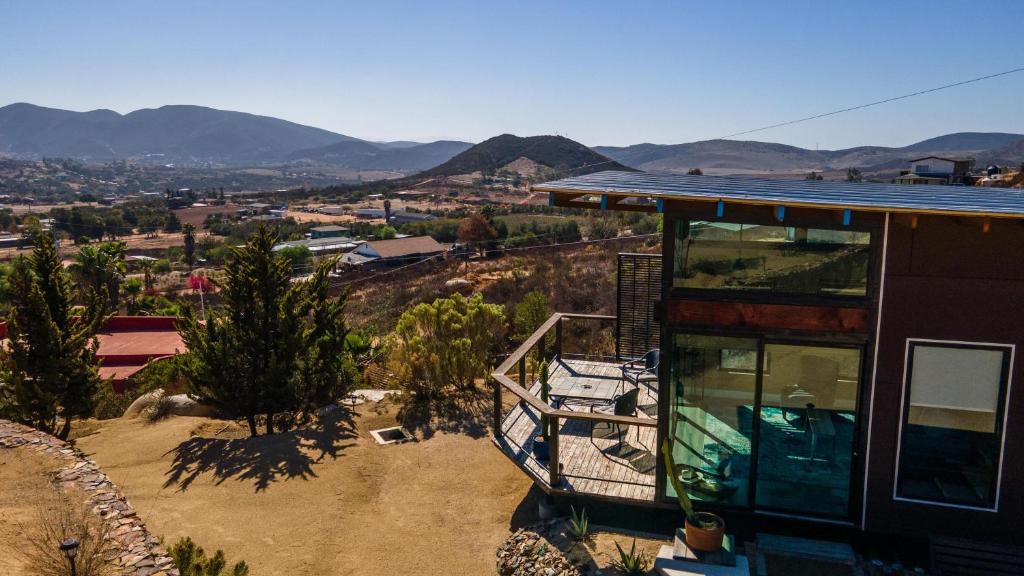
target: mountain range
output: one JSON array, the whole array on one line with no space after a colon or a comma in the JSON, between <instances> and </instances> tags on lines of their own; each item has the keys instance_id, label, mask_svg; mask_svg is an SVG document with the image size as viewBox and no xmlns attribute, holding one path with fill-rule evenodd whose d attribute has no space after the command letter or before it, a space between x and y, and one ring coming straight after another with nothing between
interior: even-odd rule
<instances>
[{"instance_id":1,"label":"mountain range","mask_svg":"<svg viewBox=\"0 0 1024 576\"><path fill-rule=\"evenodd\" d=\"M498 170L520 160L556 170L571 168L578 172L613 169L683 172L696 167L707 173L731 174L844 170L854 167L868 173L893 173L906 166L909 159L928 155L971 156L978 166L993 163L1014 165L1024 161L1024 134L965 132L944 135L902 147L863 146L839 150L811 150L783 144L754 141L716 140L664 145L646 143L623 147L601 146L590 148L561 136L516 137L505 133L478 144L448 140L426 143L406 141L374 142L271 117L188 105L170 105L122 114L109 110L77 112L19 103L0 107L0 155L18 158L65 157L97 162L125 159L184 164L217 164L226 166L291 165L332 166L354 171L385 171L436 176Z\"/></svg>"},{"instance_id":2,"label":"mountain range","mask_svg":"<svg viewBox=\"0 0 1024 576\"><path fill-rule=\"evenodd\" d=\"M1024 134L967 132L962 132L936 137L903 147L864 146L838 150L811 150L783 144L752 141L714 140L672 145L641 144L625 147L594 146L595 151L627 165L647 171L684 172L693 168L699 168L706 173L748 173L825 171L855 168L870 172L896 171L908 167L908 160L929 155L973 157L978 165L998 161L1003 164L1020 163L1024 158Z\"/></svg>"},{"instance_id":3,"label":"mountain range","mask_svg":"<svg viewBox=\"0 0 1024 576\"><path fill-rule=\"evenodd\" d=\"M296 161L328 164L359 170L421 171L437 165L470 147L471 143L444 141L424 144L412 142L372 142L271 117L188 105L168 105L153 109L141 109L123 115L110 110L77 112L17 103L0 108L0 155L25 158L66 157L91 161L105 161L119 159L149 159L165 163L201 164L214 163L230 165L277 164Z\"/></svg>"}]
</instances>

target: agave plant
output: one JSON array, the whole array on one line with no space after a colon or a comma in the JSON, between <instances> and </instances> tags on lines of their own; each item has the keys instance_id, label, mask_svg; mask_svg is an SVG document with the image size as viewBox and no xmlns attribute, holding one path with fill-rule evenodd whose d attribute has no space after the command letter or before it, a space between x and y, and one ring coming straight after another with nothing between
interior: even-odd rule
<instances>
[{"instance_id":1,"label":"agave plant","mask_svg":"<svg viewBox=\"0 0 1024 576\"><path fill-rule=\"evenodd\" d=\"M587 539L589 535L589 521L585 509L582 509L581 513L577 514L575 508L571 506L571 515L568 526L571 537L577 542L581 542Z\"/></svg>"},{"instance_id":2,"label":"agave plant","mask_svg":"<svg viewBox=\"0 0 1024 576\"><path fill-rule=\"evenodd\" d=\"M636 542L634 538L629 552L625 552L618 542L614 542L619 554L619 559L614 559L611 564L613 568L628 576L643 576L647 574L650 567L650 561L646 554L642 550L638 552L636 549Z\"/></svg>"}]
</instances>

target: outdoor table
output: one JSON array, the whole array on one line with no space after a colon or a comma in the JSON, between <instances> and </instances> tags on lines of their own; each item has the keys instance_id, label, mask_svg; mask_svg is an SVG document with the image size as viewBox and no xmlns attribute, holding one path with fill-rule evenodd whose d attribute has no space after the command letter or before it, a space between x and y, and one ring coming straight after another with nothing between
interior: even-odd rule
<instances>
[{"instance_id":1,"label":"outdoor table","mask_svg":"<svg viewBox=\"0 0 1024 576\"><path fill-rule=\"evenodd\" d=\"M593 404L609 404L621 393L623 386L622 380L607 378L573 378L554 382L549 385L549 396L556 405L565 404L567 400L574 403Z\"/></svg>"}]
</instances>

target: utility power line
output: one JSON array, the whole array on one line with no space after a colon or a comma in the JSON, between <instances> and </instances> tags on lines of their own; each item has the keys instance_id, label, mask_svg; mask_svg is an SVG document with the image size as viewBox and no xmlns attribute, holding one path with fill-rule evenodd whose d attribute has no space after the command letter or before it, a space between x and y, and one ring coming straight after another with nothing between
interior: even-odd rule
<instances>
[{"instance_id":1,"label":"utility power line","mask_svg":"<svg viewBox=\"0 0 1024 576\"><path fill-rule=\"evenodd\" d=\"M953 83L876 101L819 114L769 125L749 130L745 130L722 136L716 139L726 139L738 136L791 125L862 109L939 91L1024 71L1024 66L1013 69Z\"/></svg>"}]
</instances>

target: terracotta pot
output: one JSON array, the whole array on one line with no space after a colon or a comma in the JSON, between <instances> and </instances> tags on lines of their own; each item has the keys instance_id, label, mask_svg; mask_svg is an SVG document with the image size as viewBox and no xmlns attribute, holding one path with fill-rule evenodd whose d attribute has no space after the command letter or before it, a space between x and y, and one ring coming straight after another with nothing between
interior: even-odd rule
<instances>
[{"instance_id":1,"label":"terracotta pot","mask_svg":"<svg viewBox=\"0 0 1024 576\"><path fill-rule=\"evenodd\" d=\"M685 521L686 543L693 550L704 552L711 552L719 550L722 546L724 536L725 522L720 516L707 512L698 512L697 516L703 526L695 526L689 522L688 517Z\"/></svg>"}]
</instances>

